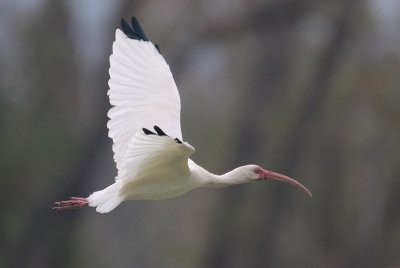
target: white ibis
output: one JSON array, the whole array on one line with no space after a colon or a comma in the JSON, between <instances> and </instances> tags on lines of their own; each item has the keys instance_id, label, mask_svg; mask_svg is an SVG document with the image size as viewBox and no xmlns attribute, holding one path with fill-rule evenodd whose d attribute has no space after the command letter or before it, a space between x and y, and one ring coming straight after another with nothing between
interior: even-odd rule
<instances>
[{"instance_id":1,"label":"white ibis","mask_svg":"<svg viewBox=\"0 0 400 268\"><path fill-rule=\"evenodd\" d=\"M297 181L287 176L271 171L266 170L256 165L247 165L239 167L222 175L216 175L209 172L195 163L189 157L196 151L189 143L183 142L180 121L180 96L169 67L161 54L159 47L150 42L136 18L132 17L131 26L122 18L121 29L116 29L116 39L113 44L113 52L110 58L110 76L108 93L112 107L108 113L110 119L107 125L109 132L109 136L113 141L114 158L118 172L114 183L102 190L93 193L86 198L80 197L72 197L66 201L55 202L55 210L80 208L88 206L95 207L97 212L106 213L112 210L125 200L149 199L158 200L176 197L198 187L211 187L216 188L257 181L276 180L287 182L302 190L311 196L311 192Z\"/></svg>"}]
</instances>

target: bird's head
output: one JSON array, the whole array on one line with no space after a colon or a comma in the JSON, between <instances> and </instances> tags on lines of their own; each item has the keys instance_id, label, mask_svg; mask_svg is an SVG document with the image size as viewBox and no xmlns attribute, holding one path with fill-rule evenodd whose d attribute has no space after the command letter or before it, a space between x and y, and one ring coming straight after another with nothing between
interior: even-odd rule
<instances>
[{"instance_id":1,"label":"bird's head","mask_svg":"<svg viewBox=\"0 0 400 268\"><path fill-rule=\"evenodd\" d=\"M290 184L298 188L306 193L310 196L312 196L311 192L307 188L297 181L285 175L272 171L266 170L259 166L255 165L246 165L238 168L226 174L232 180L232 184L246 183L250 182L259 181L276 180L285 182Z\"/></svg>"}]
</instances>

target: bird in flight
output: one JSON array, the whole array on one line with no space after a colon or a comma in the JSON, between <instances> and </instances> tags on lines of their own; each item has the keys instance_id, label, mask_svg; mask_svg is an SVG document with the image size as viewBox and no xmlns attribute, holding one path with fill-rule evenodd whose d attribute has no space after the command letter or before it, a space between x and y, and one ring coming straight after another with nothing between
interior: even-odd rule
<instances>
[{"instance_id":1,"label":"bird in flight","mask_svg":"<svg viewBox=\"0 0 400 268\"><path fill-rule=\"evenodd\" d=\"M286 182L300 189L311 196L311 192L299 182L285 175L264 169L256 165L247 165L239 167L222 175L214 175L198 165L189 158L196 151L191 145L183 141L181 129L180 116L181 107L179 94L170 69L162 55L159 47L150 42L136 18L132 16L131 25L122 18L121 29L116 29L116 39L113 44L109 71L110 75L108 95L112 106L108 113L109 120L107 126L109 130L109 136L113 141L114 158L118 172L114 183L104 189L93 193L87 197L72 197L68 200L55 202L54 210L61 210L88 207L96 207L96 211L102 213L110 212L122 202L128 200L158 200L176 197L198 187L208 187L217 188L256 181L277 180Z\"/></svg>"}]
</instances>

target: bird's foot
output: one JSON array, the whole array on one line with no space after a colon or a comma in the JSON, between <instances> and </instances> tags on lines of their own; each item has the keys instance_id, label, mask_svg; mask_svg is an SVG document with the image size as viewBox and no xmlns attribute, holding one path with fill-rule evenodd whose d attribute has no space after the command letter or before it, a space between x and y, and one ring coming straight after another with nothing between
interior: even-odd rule
<instances>
[{"instance_id":1,"label":"bird's foot","mask_svg":"<svg viewBox=\"0 0 400 268\"><path fill-rule=\"evenodd\" d=\"M71 197L70 200L63 201L59 201L54 203L55 205L53 208L53 210L60 210L73 209L77 209L82 208L88 206L88 202L87 198L77 197Z\"/></svg>"}]
</instances>

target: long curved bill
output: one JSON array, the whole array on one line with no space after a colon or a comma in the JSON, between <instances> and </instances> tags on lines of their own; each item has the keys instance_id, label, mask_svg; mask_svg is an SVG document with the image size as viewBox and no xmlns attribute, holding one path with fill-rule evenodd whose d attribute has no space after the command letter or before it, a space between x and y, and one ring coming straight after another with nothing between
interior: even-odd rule
<instances>
[{"instance_id":1,"label":"long curved bill","mask_svg":"<svg viewBox=\"0 0 400 268\"><path fill-rule=\"evenodd\" d=\"M297 181L285 175L275 172L267 170L264 170L264 179L272 179L281 181L286 182L298 188L303 191L311 197L312 197L312 193L303 185Z\"/></svg>"}]
</instances>

